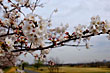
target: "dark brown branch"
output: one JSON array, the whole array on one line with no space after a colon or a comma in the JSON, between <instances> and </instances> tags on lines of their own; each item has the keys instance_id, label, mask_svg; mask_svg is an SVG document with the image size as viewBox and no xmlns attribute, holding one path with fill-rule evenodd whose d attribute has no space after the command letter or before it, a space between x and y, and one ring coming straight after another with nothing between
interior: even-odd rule
<instances>
[{"instance_id":1,"label":"dark brown branch","mask_svg":"<svg viewBox=\"0 0 110 73\"><path fill-rule=\"evenodd\" d=\"M1 5L4 9L7 14L7 9L1 1L0 3Z\"/></svg>"},{"instance_id":2,"label":"dark brown branch","mask_svg":"<svg viewBox=\"0 0 110 73\"><path fill-rule=\"evenodd\" d=\"M8 35L10 30L10 25L7 32Z\"/></svg>"},{"instance_id":3,"label":"dark brown branch","mask_svg":"<svg viewBox=\"0 0 110 73\"><path fill-rule=\"evenodd\" d=\"M8 36L9 35L13 35L17 33L8 33L10 34L6 34L0 35L0 37Z\"/></svg>"}]
</instances>

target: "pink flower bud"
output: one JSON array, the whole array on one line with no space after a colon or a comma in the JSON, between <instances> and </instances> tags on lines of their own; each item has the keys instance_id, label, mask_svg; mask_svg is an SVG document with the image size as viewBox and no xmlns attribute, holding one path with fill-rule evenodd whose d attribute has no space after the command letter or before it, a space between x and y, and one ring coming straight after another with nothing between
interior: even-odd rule
<instances>
[{"instance_id":1,"label":"pink flower bud","mask_svg":"<svg viewBox=\"0 0 110 73\"><path fill-rule=\"evenodd\" d=\"M25 37L22 36L19 38L23 39Z\"/></svg>"},{"instance_id":2,"label":"pink flower bud","mask_svg":"<svg viewBox=\"0 0 110 73\"><path fill-rule=\"evenodd\" d=\"M35 32L35 30L32 30L32 32Z\"/></svg>"},{"instance_id":3,"label":"pink flower bud","mask_svg":"<svg viewBox=\"0 0 110 73\"><path fill-rule=\"evenodd\" d=\"M52 39L55 39L57 37L53 36Z\"/></svg>"},{"instance_id":4,"label":"pink flower bud","mask_svg":"<svg viewBox=\"0 0 110 73\"><path fill-rule=\"evenodd\" d=\"M18 31L17 30L13 30L15 31L13 32L17 34Z\"/></svg>"},{"instance_id":5,"label":"pink flower bud","mask_svg":"<svg viewBox=\"0 0 110 73\"><path fill-rule=\"evenodd\" d=\"M19 37L17 40L18 41L20 41Z\"/></svg>"},{"instance_id":6,"label":"pink flower bud","mask_svg":"<svg viewBox=\"0 0 110 73\"><path fill-rule=\"evenodd\" d=\"M52 38L47 39L50 40L52 40Z\"/></svg>"},{"instance_id":7,"label":"pink flower bud","mask_svg":"<svg viewBox=\"0 0 110 73\"><path fill-rule=\"evenodd\" d=\"M64 37L64 38L68 38L70 36L67 35L65 36Z\"/></svg>"},{"instance_id":8,"label":"pink flower bud","mask_svg":"<svg viewBox=\"0 0 110 73\"><path fill-rule=\"evenodd\" d=\"M69 35L69 32L65 32L66 35Z\"/></svg>"},{"instance_id":9,"label":"pink flower bud","mask_svg":"<svg viewBox=\"0 0 110 73\"><path fill-rule=\"evenodd\" d=\"M58 38L57 41L60 41Z\"/></svg>"},{"instance_id":10,"label":"pink flower bud","mask_svg":"<svg viewBox=\"0 0 110 73\"><path fill-rule=\"evenodd\" d=\"M73 35L75 35L75 32L73 32Z\"/></svg>"}]
</instances>

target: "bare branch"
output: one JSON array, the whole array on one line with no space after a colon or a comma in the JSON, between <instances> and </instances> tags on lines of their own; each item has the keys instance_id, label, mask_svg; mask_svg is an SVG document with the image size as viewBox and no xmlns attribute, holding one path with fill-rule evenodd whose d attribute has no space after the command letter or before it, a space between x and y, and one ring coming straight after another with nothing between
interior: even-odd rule
<instances>
[{"instance_id":1,"label":"bare branch","mask_svg":"<svg viewBox=\"0 0 110 73\"><path fill-rule=\"evenodd\" d=\"M17 33L8 33L10 34L6 34L0 35L0 37L8 36L9 35L13 35Z\"/></svg>"}]
</instances>

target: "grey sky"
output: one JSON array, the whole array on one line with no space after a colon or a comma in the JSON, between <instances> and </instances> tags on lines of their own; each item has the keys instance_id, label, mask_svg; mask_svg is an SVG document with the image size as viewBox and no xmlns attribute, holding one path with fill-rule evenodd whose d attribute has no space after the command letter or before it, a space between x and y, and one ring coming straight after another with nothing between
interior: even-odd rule
<instances>
[{"instance_id":1,"label":"grey sky","mask_svg":"<svg viewBox=\"0 0 110 73\"><path fill-rule=\"evenodd\" d=\"M103 20L107 19L110 20L110 0L47 0L49 1L44 1L47 3L44 8L38 8L36 11L36 12L44 17L49 17L49 16L53 10L57 8L58 9L58 13L54 14L53 19L52 17L53 26L57 26L61 24L59 23L65 23L63 24L69 23L69 26L68 31L71 32L74 30L73 27L78 25L79 24L89 25L90 19L93 16L99 15ZM48 56L48 58L51 57L57 57L62 61L60 62L67 63L74 63L85 62L98 61L102 61L104 59L110 60L110 40L109 40L105 37L108 35L102 35L100 36L92 37L90 41L90 44L94 45L93 47L89 47L92 49L87 49L84 47L77 47L79 48L73 47L64 47L56 48L52 49ZM28 56L26 60L31 63L34 62L32 61L33 57ZM80 52L79 50L80 48Z\"/></svg>"}]
</instances>

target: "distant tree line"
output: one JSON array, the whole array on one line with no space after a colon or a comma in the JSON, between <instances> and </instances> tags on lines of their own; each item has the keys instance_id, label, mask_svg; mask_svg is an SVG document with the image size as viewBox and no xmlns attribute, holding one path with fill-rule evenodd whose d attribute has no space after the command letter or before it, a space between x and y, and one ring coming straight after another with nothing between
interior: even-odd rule
<instances>
[{"instance_id":1,"label":"distant tree line","mask_svg":"<svg viewBox=\"0 0 110 73\"><path fill-rule=\"evenodd\" d=\"M84 63L72 64L60 64L60 66L64 66L77 67L105 67L110 68L110 62L93 62L89 63Z\"/></svg>"}]
</instances>

